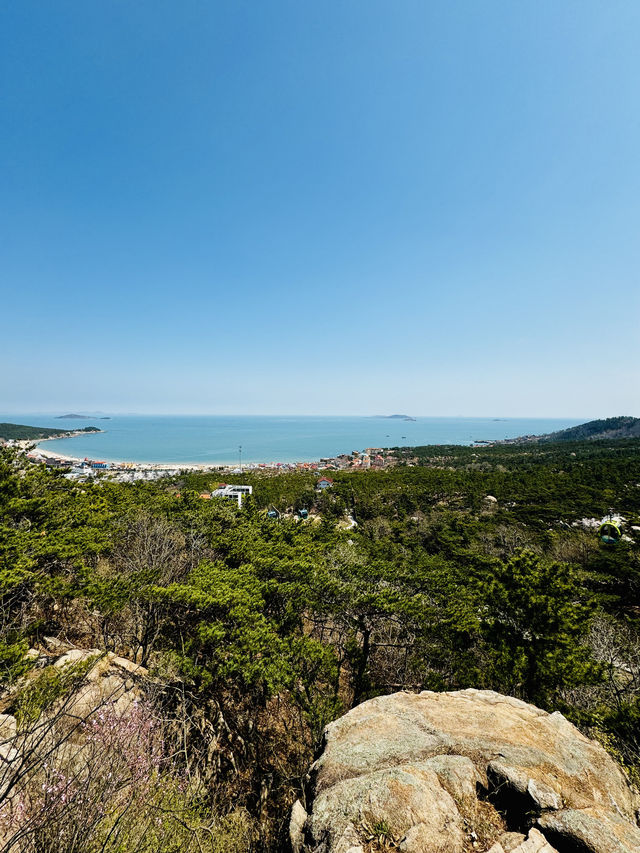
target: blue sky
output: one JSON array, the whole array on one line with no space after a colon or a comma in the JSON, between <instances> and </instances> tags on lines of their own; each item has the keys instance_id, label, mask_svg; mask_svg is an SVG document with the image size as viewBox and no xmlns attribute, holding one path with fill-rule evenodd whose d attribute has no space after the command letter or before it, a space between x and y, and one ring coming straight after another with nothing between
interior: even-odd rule
<instances>
[{"instance_id":1,"label":"blue sky","mask_svg":"<svg viewBox=\"0 0 640 853\"><path fill-rule=\"evenodd\" d=\"M601 416L640 413L640 5L637 0L520 2L483 0L282 2L123 0L45 3L7 0L0 11L0 245L2 305L0 408L5 411L88 410L152 412L351 414L402 411L423 415Z\"/></svg>"}]
</instances>

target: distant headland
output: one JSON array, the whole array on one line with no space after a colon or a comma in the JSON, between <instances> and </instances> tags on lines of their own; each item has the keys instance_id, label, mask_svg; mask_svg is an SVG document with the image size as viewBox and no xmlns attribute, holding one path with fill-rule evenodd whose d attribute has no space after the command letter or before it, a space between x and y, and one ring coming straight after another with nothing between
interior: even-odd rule
<instances>
[{"instance_id":1,"label":"distant headland","mask_svg":"<svg viewBox=\"0 0 640 853\"><path fill-rule=\"evenodd\" d=\"M628 416L619 416L603 419L593 420L577 426L549 433L538 435L528 435L494 441L477 441L476 444L516 444L606 440L636 438L640 437L640 418Z\"/></svg>"},{"instance_id":2,"label":"distant headland","mask_svg":"<svg viewBox=\"0 0 640 853\"><path fill-rule=\"evenodd\" d=\"M104 431L94 426L89 426L74 430L57 429L10 423L0 423L0 441L35 441L59 438L66 438L89 433L99 433Z\"/></svg>"}]
</instances>

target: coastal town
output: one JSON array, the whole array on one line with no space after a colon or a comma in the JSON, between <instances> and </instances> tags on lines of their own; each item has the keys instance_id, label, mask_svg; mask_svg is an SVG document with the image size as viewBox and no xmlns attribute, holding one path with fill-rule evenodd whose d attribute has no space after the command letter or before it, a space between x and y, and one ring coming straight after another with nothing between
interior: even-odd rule
<instances>
[{"instance_id":1,"label":"coastal town","mask_svg":"<svg viewBox=\"0 0 640 853\"><path fill-rule=\"evenodd\" d=\"M81 481L98 477L118 482L150 481L177 475L183 470L238 474L249 471L262 471L266 474L275 474L294 471L314 472L352 470L382 469L396 466L400 460L393 449L370 447L362 451L355 450L332 457L324 457L316 461L278 462L264 463L247 462L230 465L216 465L196 463L184 464L167 464L100 460L86 457L82 459L49 451L29 440L0 440L0 445L18 448L31 461L55 469L64 469L66 479ZM413 460L402 460L410 466Z\"/></svg>"}]
</instances>

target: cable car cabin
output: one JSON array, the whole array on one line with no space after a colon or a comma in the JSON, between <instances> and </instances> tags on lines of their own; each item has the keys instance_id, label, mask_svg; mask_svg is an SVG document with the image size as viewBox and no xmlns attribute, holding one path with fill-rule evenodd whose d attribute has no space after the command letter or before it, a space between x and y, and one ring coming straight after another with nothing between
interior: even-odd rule
<instances>
[{"instance_id":1,"label":"cable car cabin","mask_svg":"<svg viewBox=\"0 0 640 853\"><path fill-rule=\"evenodd\" d=\"M267 517L271 519L279 519L280 517L280 513L274 508L272 508L267 511Z\"/></svg>"},{"instance_id":2,"label":"cable car cabin","mask_svg":"<svg viewBox=\"0 0 640 853\"><path fill-rule=\"evenodd\" d=\"M300 519L307 519L308 517L308 510L305 508L301 508L303 509L298 510L298 515Z\"/></svg>"},{"instance_id":3,"label":"cable car cabin","mask_svg":"<svg viewBox=\"0 0 640 853\"><path fill-rule=\"evenodd\" d=\"M602 542L607 545L614 545L618 543L621 537L621 531L617 523L612 520L605 520L600 526L599 531L599 535Z\"/></svg>"}]
</instances>

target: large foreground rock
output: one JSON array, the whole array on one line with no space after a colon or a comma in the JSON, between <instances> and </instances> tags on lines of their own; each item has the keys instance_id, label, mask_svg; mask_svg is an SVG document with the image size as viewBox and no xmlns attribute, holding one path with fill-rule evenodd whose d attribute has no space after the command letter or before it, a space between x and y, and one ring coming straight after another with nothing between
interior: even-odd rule
<instances>
[{"instance_id":1,"label":"large foreground rock","mask_svg":"<svg viewBox=\"0 0 640 853\"><path fill-rule=\"evenodd\" d=\"M327 727L323 753L311 768L307 781L306 810L300 802L293 809L290 831L293 853L365 853L370 850L397 849L406 853L465 853L469 851L507 853L640 853L640 830L636 822L638 803L619 768L601 746L585 737L559 713L550 714L523 702L491 691L468 690L446 693L396 694L367 701Z\"/></svg>"}]
</instances>

